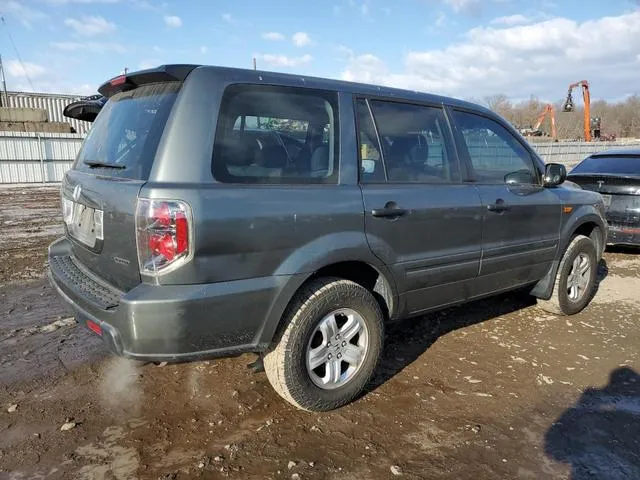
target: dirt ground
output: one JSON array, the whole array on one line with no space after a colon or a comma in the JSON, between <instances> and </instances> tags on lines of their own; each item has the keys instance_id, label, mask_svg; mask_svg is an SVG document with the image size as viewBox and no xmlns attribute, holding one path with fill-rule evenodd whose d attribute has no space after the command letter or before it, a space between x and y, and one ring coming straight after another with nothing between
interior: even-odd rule
<instances>
[{"instance_id":1,"label":"dirt ground","mask_svg":"<svg viewBox=\"0 0 640 480\"><path fill-rule=\"evenodd\" d=\"M163 479L214 478L333 479L437 478L454 479L640 479L640 377L638 367L640 344L640 250L609 250L600 266L600 283L594 302L583 312L573 317L557 317L540 311L530 297L518 292L406 321L389 330L384 360L367 394L353 404L328 414L313 414L297 411L274 394L264 375L247 368L253 356L170 365L142 364L107 355L98 338L79 327L45 280L46 246L59 232L59 195L55 188L0 188L0 479Z\"/></svg>"}]
</instances>

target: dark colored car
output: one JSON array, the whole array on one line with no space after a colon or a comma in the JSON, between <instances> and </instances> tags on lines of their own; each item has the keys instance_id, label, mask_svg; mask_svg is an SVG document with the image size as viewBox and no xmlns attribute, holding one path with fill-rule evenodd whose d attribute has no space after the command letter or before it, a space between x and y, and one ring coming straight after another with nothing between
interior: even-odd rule
<instances>
[{"instance_id":1,"label":"dark colored car","mask_svg":"<svg viewBox=\"0 0 640 480\"><path fill-rule=\"evenodd\" d=\"M601 195L562 185L567 173L560 164L545 165L516 130L490 110L454 99L381 87L259 71L173 64L116 78L98 89L106 99L72 168L65 174L61 189L66 236L50 245L50 280L83 323L117 354L148 361L179 361L249 352L263 354L267 377L280 395L295 406L309 410L328 410L348 403L363 391L379 360L388 322L517 288L528 288L546 310L569 315L582 310L592 298L597 264L603 252L606 229Z\"/></svg>"},{"instance_id":2,"label":"dark colored car","mask_svg":"<svg viewBox=\"0 0 640 480\"><path fill-rule=\"evenodd\" d=\"M626 148L605 151L589 156L572 169L568 177L570 181L580 185L583 189L595 191L602 195L605 207L605 216L609 225L607 243L612 244L623 244L640 246L640 149L631 149Z\"/></svg>"}]
</instances>

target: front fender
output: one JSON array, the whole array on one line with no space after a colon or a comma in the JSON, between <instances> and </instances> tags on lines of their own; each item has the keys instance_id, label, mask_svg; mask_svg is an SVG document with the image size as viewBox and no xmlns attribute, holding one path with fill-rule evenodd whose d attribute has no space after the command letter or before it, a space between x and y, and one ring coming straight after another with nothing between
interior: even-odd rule
<instances>
[{"instance_id":1,"label":"front fender","mask_svg":"<svg viewBox=\"0 0 640 480\"><path fill-rule=\"evenodd\" d=\"M601 244L597 250L598 260L602 258L606 244L606 238L608 227L606 220L603 213L599 211L597 207L593 205L581 205L574 209L569 218L562 225L560 236L560 247L557 260L560 260L573 237L575 232L581 228L584 224L592 223L598 226L603 236Z\"/></svg>"},{"instance_id":2,"label":"front fender","mask_svg":"<svg viewBox=\"0 0 640 480\"><path fill-rule=\"evenodd\" d=\"M574 236L575 232L585 225L591 223L597 225L603 236L601 244L597 250L598 262L602 257L606 244L606 237L608 228L605 218L595 205L588 204L579 206L573 210L568 218L564 218L561 226L559 246L557 254L548 272L534 287L530 292L534 297L546 300L550 299L553 293L553 289L558 268L563 255Z\"/></svg>"}]
</instances>

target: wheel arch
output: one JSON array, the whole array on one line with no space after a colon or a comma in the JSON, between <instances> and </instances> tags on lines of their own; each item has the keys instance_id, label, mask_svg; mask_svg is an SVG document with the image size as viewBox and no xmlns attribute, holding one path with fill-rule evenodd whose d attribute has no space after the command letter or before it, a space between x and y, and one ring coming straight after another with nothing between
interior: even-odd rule
<instances>
[{"instance_id":1,"label":"wheel arch","mask_svg":"<svg viewBox=\"0 0 640 480\"><path fill-rule=\"evenodd\" d=\"M553 289L558 268L561 260L567 248L575 236L582 235L589 237L594 241L596 247L597 259L599 262L602 257L606 244L606 225L599 214L591 211L581 212L579 208L575 215L564 226L561 233L558 251L554 260L548 272L533 288L530 293L535 297L544 300L550 299L553 293Z\"/></svg>"},{"instance_id":2,"label":"wheel arch","mask_svg":"<svg viewBox=\"0 0 640 480\"><path fill-rule=\"evenodd\" d=\"M319 278L334 277L352 281L361 285L374 294L387 320L394 318L397 312L397 290L390 271L383 267L361 260L343 260L325 264L310 272L293 276L282 290L278 298L273 304L263 326L262 330L258 335L258 344L264 349L270 345L279 329L283 327L284 320L297 294L309 283Z\"/></svg>"}]
</instances>

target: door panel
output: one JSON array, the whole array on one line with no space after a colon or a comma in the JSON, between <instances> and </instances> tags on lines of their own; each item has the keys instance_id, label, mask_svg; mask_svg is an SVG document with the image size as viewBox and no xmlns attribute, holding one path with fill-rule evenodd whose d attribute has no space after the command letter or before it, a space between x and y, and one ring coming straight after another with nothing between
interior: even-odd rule
<instances>
[{"instance_id":1,"label":"door panel","mask_svg":"<svg viewBox=\"0 0 640 480\"><path fill-rule=\"evenodd\" d=\"M436 286L475 278L479 271L481 252L481 235L482 215L479 196L473 185L362 185L365 210L365 228L370 245L375 255L392 268L400 291L406 293L408 302L416 311L436 305L440 299L426 296L423 290ZM395 202L399 208L406 209L410 212L398 218L382 218L373 216L372 211L383 207L390 201Z\"/></svg>"},{"instance_id":2,"label":"door panel","mask_svg":"<svg viewBox=\"0 0 640 480\"><path fill-rule=\"evenodd\" d=\"M483 207L483 253L480 274L482 276L509 270L527 265L550 262L554 259L558 243L561 210L559 200L551 191L540 187L526 188L509 187L505 185L477 185ZM490 210L491 206L502 203L507 210Z\"/></svg>"},{"instance_id":3,"label":"door panel","mask_svg":"<svg viewBox=\"0 0 640 480\"><path fill-rule=\"evenodd\" d=\"M474 290L478 294L504 289L524 283L536 281L544 275L555 257L559 240L561 217L561 202L552 191L541 186L541 176L532 159L530 151L505 127L496 120L475 113L453 110L452 114L462 158L466 160L469 180L475 184L481 198L483 223L482 232L482 258L478 283Z\"/></svg>"},{"instance_id":4,"label":"door panel","mask_svg":"<svg viewBox=\"0 0 640 480\"><path fill-rule=\"evenodd\" d=\"M480 264L481 248L482 209L478 192L474 186L460 183L459 166L452 144L452 139L442 107L417 105L376 100L369 102L359 99L356 104L361 162L361 187L365 210L365 229L369 243L375 255L392 269L406 314L411 314L440 305L465 299L468 292L461 284L477 277ZM445 295L438 294L443 288L447 285Z\"/></svg>"}]
</instances>

